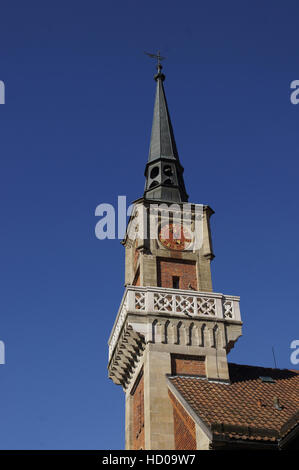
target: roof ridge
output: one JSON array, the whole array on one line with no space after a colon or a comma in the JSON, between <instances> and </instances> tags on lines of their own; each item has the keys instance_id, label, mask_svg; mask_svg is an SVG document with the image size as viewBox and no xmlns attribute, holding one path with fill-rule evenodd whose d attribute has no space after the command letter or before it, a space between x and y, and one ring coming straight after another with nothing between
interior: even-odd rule
<instances>
[{"instance_id":1,"label":"roof ridge","mask_svg":"<svg viewBox=\"0 0 299 470\"><path fill-rule=\"evenodd\" d=\"M232 362L228 362L228 365L236 366L241 367L258 368L262 369L266 369L276 371L287 371L299 373L299 370L290 369L284 368L275 368L268 366L264 366L245 364L240 364Z\"/></svg>"},{"instance_id":2,"label":"roof ridge","mask_svg":"<svg viewBox=\"0 0 299 470\"><path fill-rule=\"evenodd\" d=\"M190 374L174 374L176 375L170 374L166 374L166 377L169 379L174 379L178 378L187 379L194 379L206 381L210 383L218 383L228 385L232 384L231 383L230 381L226 379L208 378L207 376Z\"/></svg>"}]
</instances>

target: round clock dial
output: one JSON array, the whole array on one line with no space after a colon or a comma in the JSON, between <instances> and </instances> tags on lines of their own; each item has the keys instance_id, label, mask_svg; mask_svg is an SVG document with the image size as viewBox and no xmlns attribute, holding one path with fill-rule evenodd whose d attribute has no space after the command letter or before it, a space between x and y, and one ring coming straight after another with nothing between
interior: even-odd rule
<instances>
[{"instance_id":1,"label":"round clock dial","mask_svg":"<svg viewBox=\"0 0 299 470\"><path fill-rule=\"evenodd\" d=\"M190 231L181 224L177 223L171 223L163 225L160 229L159 234L159 241L167 248L173 250L178 250L182 251L188 248L192 241L192 237Z\"/></svg>"}]
</instances>

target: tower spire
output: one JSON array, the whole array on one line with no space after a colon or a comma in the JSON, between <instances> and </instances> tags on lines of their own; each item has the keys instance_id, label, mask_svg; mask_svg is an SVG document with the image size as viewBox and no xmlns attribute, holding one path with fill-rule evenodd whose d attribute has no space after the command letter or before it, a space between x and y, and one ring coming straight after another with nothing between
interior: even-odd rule
<instances>
[{"instance_id":1,"label":"tower spire","mask_svg":"<svg viewBox=\"0 0 299 470\"><path fill-rule=\"evenodd\" d=\"M161 61L165 57L161 57L159 51L157 55L146 53L149 56L157 59L157 73L154 77L157 84L153 119L149 153L148 160L145 171L146 182L144 196L147 199L174 202L186 202L188 198L185 187L183 177L183 173L184 169L180 163L176 144L163 85L166 76L162 72L162 66Z\"/></svg>"}]
</instances>

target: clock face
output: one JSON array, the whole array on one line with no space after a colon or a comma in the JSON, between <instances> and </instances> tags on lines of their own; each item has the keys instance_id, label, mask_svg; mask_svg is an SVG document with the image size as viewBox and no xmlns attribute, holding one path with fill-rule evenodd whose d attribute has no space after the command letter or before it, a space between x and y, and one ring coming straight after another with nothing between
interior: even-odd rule
<instances>
[{"instance_id":1,"label":"clock face","mask_svg":"<svg viewBox=\"0 0 299 470\"><path fill-rule=\"evenodd\" d=\"M173 250L178 250L180 251L185 250L189 247L192 242L192 236L189 230L179 223L167 223L160 228L159 235L159 241L167 248Z\"/></svg>"}]
</instances>

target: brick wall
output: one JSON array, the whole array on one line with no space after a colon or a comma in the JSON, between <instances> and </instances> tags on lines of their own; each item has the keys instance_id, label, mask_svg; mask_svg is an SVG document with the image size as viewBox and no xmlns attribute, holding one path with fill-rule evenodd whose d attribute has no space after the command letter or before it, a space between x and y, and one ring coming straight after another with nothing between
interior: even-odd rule
<instances>
[{"instance_id":1,"label":"brick wall","mask_svg":"<svg viewBox=\"0 0 299 470\"><path fill-rule=\"evenodd\" d=\"M133 285L138 286L140 286L140 272L139 267L136 273L134 278Z\"/></svg>"},{"instance_id":2,"label":"brick wall","mask_svg":"<svg viewBox=\"0 0 299 470\"><path fill-rule=\"evenodd\" d=\"M132 408L133 416L133 438L132 449L135 450L144 449L145 442L144 441L144 382L143 373L142 371L137 380L132 392L133 398Z\"/></svg>"},{"instance_id":3,"label":"brick wall","mask_svg":"<svg viewBox=\"0 0 299 470\"><path fill-rule=\"evenodd\" d=\"M179 277L179 289L190 289L189 284L191 284L192 288L196 290L198 289L197 277L196 272L196 263L191 261L182 260L174 259L157 259L158 283L159 287L173 288L173 277Z\"/></svg>"},{"instance_id":4,"label":"brick wall","mask_svg":"<svg viewBox=\"0 0 299 470\"><path fill-rule=\"evenodd\" d=\"M195 424L193 420L178 401L170 391L168 391L169 396L173 406L174 426L175 450L196 450L196 435Z\"/></svg>"},{"instance_id":5,"label":"brick wall","mask_svg":"<svg viewBox=\"0 0 299 470\"><path fill-rule=\"evenodd\" d=\"M140 255L139 251L135 248L134 254L134 258L133 265L135 271L138 262L139 256ZM137 243L138 242L135 242L135 247Z\"/></svg>"},{"instance_id":6,"label":"brick wall","mask_svg":"<svg viewBox=\"0 0 299 470\"><path fill-rule=\"evenodd\" d=\"M205 356L179 355L171 354L171 363L172 375L176 375L183 374L193 375L206 376L205 360Z\"/></svg>"}]
</instances>

